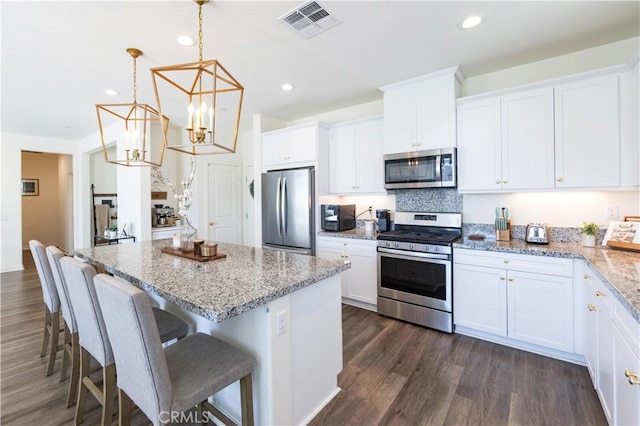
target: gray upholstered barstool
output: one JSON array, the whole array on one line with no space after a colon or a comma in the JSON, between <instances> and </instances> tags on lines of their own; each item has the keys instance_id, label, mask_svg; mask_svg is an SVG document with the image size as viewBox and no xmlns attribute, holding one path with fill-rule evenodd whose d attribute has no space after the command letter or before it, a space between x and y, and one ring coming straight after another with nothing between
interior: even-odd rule
<instances>
[{"instance_id":1,"label":"gray upholstered barstool","mask_svg":"<svg viewBox=\"0 0 640 426\"><path fill-rule=\"evenodd\" d=\"M114 357L105 327L101 309L96 296L93 278L96 274L95 269L89 265L70 257L64 257L59 260L78 327L80 355L79 382L75 420L76 425L83 422L87 390L91 392L102 405L102 425L110 425L114 411L115 387L115 371ZM165 341L183 338L188 333L188 325L177 317L167 312L158 309L152 311L152 320L161 331ZM103 387L101 392L91 379L89 365L91 355L102 367Z\"/></svg>"},{"instance_id":2,"label":"gray upholstered barstool","mask_svg":"<svg viewBox=\"0 0 640 426\"><path fill-rule=\"evenodd\" d=\"M46 371L46 377L52 374L58 349L58 344L60 329L60 322L59 318L61 305L48 259L45 250L45 246L36 240L30 240L29 245L40 281L42 289L45 306L45 319L43 340L40 357L45 357L47 349L50 345L49 358Z\"/></svg>"},{"instance_id":3,"label":"gray upholstered barstool","mask_svg":"<svg viewBox=\"0 0 640 426\"><path fill-rule=\"evenodd\" d=\"M236 381L240 380L242 416L242 425L253 425L252 380L254 359L236 348L212 336L201 333L195 333L166 348L162 348L158 330L154 323L150 302L145 293L123 280L102 274L95 276L95 287L116 361L118 376L120 425L129 425L131 406L134 402L155 425L165 424L170 421L172 413L186 412L198 404L200 409L205 409L227 423L234 423L208 402L208 397Z\"/></svg>"},{"instance_id":4,"label":"gray upholstered barstool","mask_svg":"<svg viewBox=\"0 0 640 426\"><path fill-rule=\"evenodd\" d=\"M77 322L72 307L63 273L60 264L60 260L66 254L53 245L46 248L46 252L60 301L63 316L65 324L63 350L63 357L60 375L60 382L66 378L66 372L70 363L71 369L67 400L67 407L71 406L76 402L75 398L78 385L80 357Z\"/></svg>"}]
</instances>

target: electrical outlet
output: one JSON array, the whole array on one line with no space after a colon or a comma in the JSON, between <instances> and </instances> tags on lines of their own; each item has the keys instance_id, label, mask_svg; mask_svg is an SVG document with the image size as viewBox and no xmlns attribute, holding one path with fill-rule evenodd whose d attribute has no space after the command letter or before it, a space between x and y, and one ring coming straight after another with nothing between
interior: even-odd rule
<instances>
[{"instance_id":1,"label":"electrical outlet","mask_svg":"<svg viewBox=\"0 0 640 426\"><path fill-rule=\"evenodd\" d=\"M286 311L282 311L277 314L277 335L281 335L285 333L286 333Z\"/></svg>"},{"instance_id":2,"label":"electrical outlet","mask_svg":"<svg viewBox=\"0 0 640 426\"><path fill-rule=\"evenodd\" d=\"M618 219L618 207L616 206L611 206L606 208L605 217L607 219Z\"/></svg>"},{"instance_id":3,"label":"electrical outlet","mask_svg":"<svg viewBox=\"0 0 640 426\"><path fill-rule=\"evenodd\" d=\"M372 206L369 206L368 210L370 214L371 212L372 214Z\"/></svg>"}]
</instances>

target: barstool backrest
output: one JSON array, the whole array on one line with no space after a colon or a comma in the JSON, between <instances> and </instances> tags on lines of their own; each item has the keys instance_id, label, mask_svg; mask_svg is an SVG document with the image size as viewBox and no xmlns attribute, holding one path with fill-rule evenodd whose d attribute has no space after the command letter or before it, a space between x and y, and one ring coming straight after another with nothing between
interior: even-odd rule
<instances>
[{"instance_id":1,"label":"barstool backrest","mask_svg":"<svg viewBox=\"0 0 640 426\"><path fill-rule=\"evenodd\" d=\"M46 255L45 246L36 240L30 240L29 245L35 264L36 268L41 284L43 292L43 298L46 305L51 313L60 312L60 301L49 262Z\"/></svg>"},{"instance_id":2,"label":"barstool backrest","mask_svg":"<svg viewBox=\"0 0 640 426\"><path fill-rule=\"evenodd\" d=\"M70 257L64 257L59 260L69 294L72 307L77 321L80 345L94 357L103 367L113 364L114 360L112 349L107 334L101 309L95 291L93 279L96 274L95 269L89 265Z\"/></svg>"},{"instance_id":3,"label":"barstool backrest","mask_svg":"<svg viewBox=\"0 0 640 426\"><path fill-rule=\"evenodd\" d=\"M95 278L95 286L114 354L117 367L117 384L144 413L150 419L157 419L157 413L170 410L172 398L172 387L166 360L149 298L147 294L124 280L99 273Z\"/></svg>"},{"instance_id":4,"label":"barstool backrest","mask_svg":"<svg viewBox=\"0 0 640 426\"><path fill-rule=\"evenodd\" d=\"M48 246L46 249L46 253L52 273L59 298L64 319L71 333L75 333L78 331L75 316L70 301L66 282L65 282L60 263L61 258L65 257L65 254L55 246Z\"/></svg>"}]
</instances>

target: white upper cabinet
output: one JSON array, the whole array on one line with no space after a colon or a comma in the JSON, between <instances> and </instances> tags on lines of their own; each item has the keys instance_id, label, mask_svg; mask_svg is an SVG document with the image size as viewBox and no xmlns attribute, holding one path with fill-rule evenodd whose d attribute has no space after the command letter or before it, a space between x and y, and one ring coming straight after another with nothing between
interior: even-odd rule
<instances>
[{"instance_id":1,"label":"white upper cabinet","mask_svg":"<svg viewBox=\"0 0 640 426\"><path fill-rule=\"evenodd\" d=\"M384 154L433 149L456 146L456 124L455 100L459 90L460 78L458 66L449 69L386 86L380 89L384 92Z\"/></svg>"},{"instance_id":2,"label":"white upper cabinet","mask_svg":"<svg viewBox=\"0 0 640 426\"><path fill-rule=\"evenodd\" d=\"M458 120L458 149L457 153L458 167L458 190L463 191L489 191L501 189L501 139L500 98L490 98L459 105L457 110Z\"/></svg>"},{"instance_id":3,"label":"white upper cabinet","mask_svg":"<svg viewBox=\"0 0 640 426\"><path fill-rule=\"evenodd\" d=\"M557 188L582 188L615 187L620 185L620 151L618 93L618 74L602 76L557 86L555 87L556 184Z\"/></svg>"},{"instance_id":4,"label":"white upper cabinet","mask_svg":"<svg viewBox=\"0 0 640 426\"><path fill-rule=\"evenodd\" d=\"M330 127L330 134L329 151L330 173L329 192L335 194L374 193L384 193L383 137L382 118L375 118L360 121L341 124Z\"/></svg>"},{"instance_id":5,"label":"white upper cabinet","mask_svg":"<svg viewBox=\"0 0 640 426\"><path fill-rule=\"evenodd\" d=\"M501 176L502 189L516 190L525 189L548 189L554 187L554 128L553 105L553 88L545 88L507 95L501 98L502 171Z\"/></svg>"},{"instance_id":6,"label":"white upper cabinet","mask_svg":"<svg viewBox=\"0 0 640 426\"><path fill-rule=\"evenodd\" d=\"M509 95L462 103L458 107L458 161L459 191L489 191L502 190L545 189L554 187L553 89L549 88L514 93Z\"/></svg>"},{"instance_id":7,"label":"white upper cabinet","mask_svg":"<svg viewBox=\"0 0 640 426\"><path fill-rule=\"evenodd\" d=\"M509 89L495 93L459 99L457 107L458 164L459 192L483 192L537 190L560 188L613 188L638 186L640 182L640 142L638 137L637 96L637 66L633 71L619 67L593 72L591 77L566 77L560 81L531 85L529 89Z\"/></svg>"},{"instance_id":8,"label":"white upper cabinet","mask_svg":"<svg viewBox=\"0 0 640 426\"><path fill-rule=\"evenodd\" d=\"M312 124L283 129L264 133L262 136L262 156L264 168L289 167L295 167L312 163L317 161L318 143L318 134L319 128L317 124Z\"/></svg>"}]
</instances>

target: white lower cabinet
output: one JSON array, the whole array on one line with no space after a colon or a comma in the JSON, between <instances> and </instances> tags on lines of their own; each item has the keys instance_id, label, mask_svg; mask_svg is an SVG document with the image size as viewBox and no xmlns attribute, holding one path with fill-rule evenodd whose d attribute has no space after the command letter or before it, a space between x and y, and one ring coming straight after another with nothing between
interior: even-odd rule
<instances>
[{"instance_id":1,"label":"white lower cabinet","mask_svg":"<svg viewBox=\"0 0 640 426\"><path fill-rule=\"evenodd\" d=\"M351 268L342 274L343 302L375 311L377 303L377 262L376 241L350 238L326 237L318 236L317 257L351 262Z\"/></svg>"},{"instance_id":2,"label":"white lower cabinet","mask_svg":"<svg viewBox=\"0 0 640 426\"><path fill-rule=\"evenodd\" d=\"M475 331L506 338L510 341L529 344L532 350L547 348L568 353L574 352L573 300L573 268L571 260L545 257L470 250L466 249L454 249L454 323L457 331L471 334Z\"/></svg>"},{"instance_id":3,"label":"white lower cabinet","mask_svg":"<svg viewBox=\"0 0 640 426\"><path fill-rule=\"evenodd\" d=\"M617 425L640 425L640 323L631 316L592 269L582 260L576 260L576 281L582 281L585 294L584 309L586 313L584 318L585 330L585 355L587 366L608 422Z\"/></svg>"}]
</instances>

